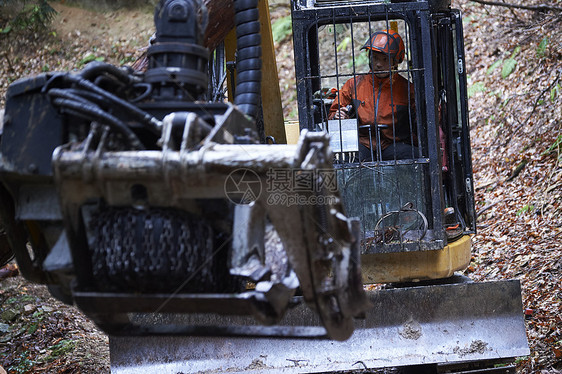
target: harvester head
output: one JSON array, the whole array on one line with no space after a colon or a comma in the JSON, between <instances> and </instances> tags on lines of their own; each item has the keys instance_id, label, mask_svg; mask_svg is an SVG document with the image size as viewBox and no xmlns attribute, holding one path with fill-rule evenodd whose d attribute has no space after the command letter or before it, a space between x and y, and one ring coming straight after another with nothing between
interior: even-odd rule
<instances>
[{"instance_id":1,"label":"harvester head","mask_svg":"<svg viewBox=\"0 0 562 374\"><path fill-rule=\"evenodd\" d=\"M98 62L91 63L78 73L47 73L15 82L9 87L1 148L2 153L1 174L2 220L24 276L49 285L54 295L69 303L75 303L108 333L134 333L144 327L129 318L131 313L188 313L250 315L262 324L276 324L290 306L304 301L320 315L329 337L343 341L353 333L353 317L363 312L367 305L361 282L357 222L344 216L335 182L327 134L303 132L298 145L260 145L255 106L259 104L259 44L259 20L253 2L235 3L240 37L236 105L224 102L218 91L208 80L209 59L217 58L201 45L208 20L204 3L196 1L162 0L155 10L156 32L147 53L147 71L135 71ZM301 183L280 193L273 186L279 174ZM31 255L25 244L31 241Z\"/></svg>"}]
</instances>

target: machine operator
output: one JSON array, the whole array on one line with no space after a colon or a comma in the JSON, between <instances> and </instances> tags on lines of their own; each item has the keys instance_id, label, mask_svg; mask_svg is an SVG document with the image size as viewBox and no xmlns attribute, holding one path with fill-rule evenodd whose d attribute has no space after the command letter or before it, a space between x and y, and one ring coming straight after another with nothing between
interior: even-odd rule
<instances>
[{"instance_id":1,"label":"machine operator","mask_svg":"<svg viewBox=\"0 0 562 374\"><path fill-rule=\"evenodd\" d=\"M347 81L339 91L330 108L329 119L345 119L350 118L349 107L353 107L357 115L359 130L359 156L361 161L405 159L415 158L417 154L416 127L414 119L415 111L413 84L396 72L398 65L404 60L405 50L403 41L399 34L393 30L383 30L372 34L361 48L369 53L370 69L369 73L353 77Z\"/></svg>"}]
</instances>

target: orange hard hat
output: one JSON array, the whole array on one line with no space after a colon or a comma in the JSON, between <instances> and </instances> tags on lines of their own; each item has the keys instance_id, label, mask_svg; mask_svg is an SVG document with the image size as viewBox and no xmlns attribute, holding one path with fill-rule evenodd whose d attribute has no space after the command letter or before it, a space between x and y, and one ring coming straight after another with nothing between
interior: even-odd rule
<instances>
[{"instance_id":1,"label":"orange hard hat","mask_svg":"<svg viewBox=\"0 0 562 374\"><path fill-rule=\"evenodd\" d=\"M385 30L376 32L371 35L361 49L367 49L380 52L391 55L399 64L403 61L405 54L405 47L402 39L398 33L393 30Z\"/></svg>"}]
</instances>

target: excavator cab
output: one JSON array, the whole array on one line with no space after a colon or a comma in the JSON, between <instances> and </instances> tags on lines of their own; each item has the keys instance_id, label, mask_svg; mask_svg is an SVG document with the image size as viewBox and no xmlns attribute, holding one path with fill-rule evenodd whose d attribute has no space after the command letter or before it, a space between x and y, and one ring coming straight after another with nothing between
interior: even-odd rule
<instances>
[{"instance_id":1,"label":"excavator cab","mask_svg":"<svg viewBox=\"0 0 562 374\"><path fill-rule=\"evenodd\" d=\"M312 8L303 3L293 6L293 21L295 51L304 51L305 56L296 59L300 128L312 131L326 131L330 136L338 184L347 215L360 218L363 279L368 283L397 282L426 279L446 278L467 267L470 260L470 236L476 231L467 102L462 23L460 12L450 9L446 2L355 3L343 6L339 2L318 2ZM388 59L385 78L371 65L368 43L372 35L383 34L383 44L397 43L383 30L392 30L403 45L399 64ZM334 119L335 110L345 107L350 118ZM399 258L402 265L386 267L384 263ZM434 262L438 257L447 257L448 261ZM368 111L380 113L376 117ZM345 92L339 94L345 83Z\"/></svg>"}]
</instances>

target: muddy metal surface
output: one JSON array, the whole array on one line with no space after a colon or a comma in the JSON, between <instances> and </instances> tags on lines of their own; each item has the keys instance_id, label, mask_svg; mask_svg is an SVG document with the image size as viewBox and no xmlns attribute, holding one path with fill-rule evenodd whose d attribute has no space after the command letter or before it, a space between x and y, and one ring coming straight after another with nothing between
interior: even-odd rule
<instances>
[{"instance_id":1,"label":"muddy metal surface","mask_svg":"<svg viewBox=\"0 0 562 374\"><path fill-rule=\"evenodd\" d=\"M112 372L119 374L154 372L165 373L195 372L210 373L310 373L357 370L373 370L400 366L465 361L478 361L493 360L499 357L515 357L528 354L522 318L518 281L501 282L471 283L435 286L430 293L425 287L417 287L368 292L372 307L363 320L357 320L355 333L348 341L340 342L322 339L323 331L314 315L306 307L298 306L286 315L281 327L264 327L255 325L249 319L226 317L201 318L194 316L158 321L176 325L175 331L181 335L182 323L204 326L229 325L235 337L214 336L160 336L153 334L149 336L124 337L112 336L110 342ZM156 324L152 332L159 332ZM282 339L272 335L283 335Z\"/></svg>"}]
</instances>

